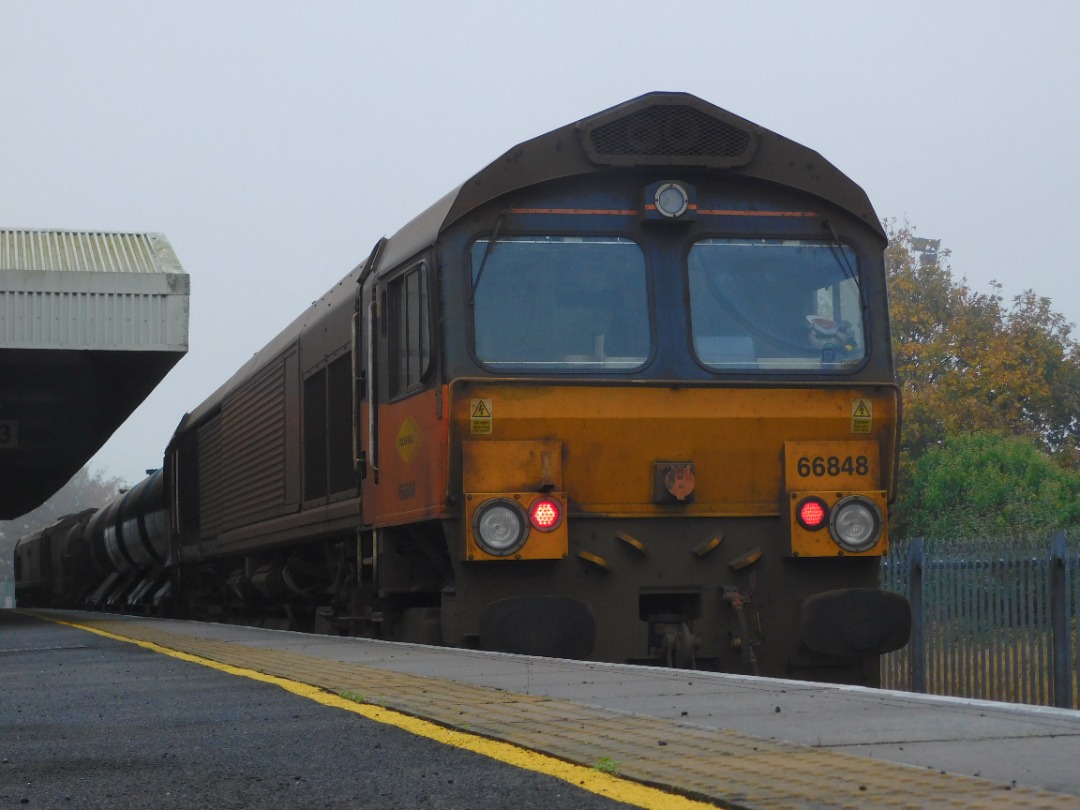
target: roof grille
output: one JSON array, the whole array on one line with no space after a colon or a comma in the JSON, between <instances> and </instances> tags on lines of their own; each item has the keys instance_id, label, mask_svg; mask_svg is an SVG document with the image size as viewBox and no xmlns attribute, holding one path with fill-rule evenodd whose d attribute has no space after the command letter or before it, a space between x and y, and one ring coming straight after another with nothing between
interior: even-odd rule
<instances>
[{"instance_id":1,"label":"roof grille","mask_svg":"<svg viewBox=\"0 0 1080 810\"><path fill-rule=\"evenodd\" d=\"M715 165L738 165L748 161L753 151L754 141L752 133L686 105L659 104L645 107L627 115L592 128L587 133L587 149L594 160L604 163L649 163Z\"/></svg>"}]
</instances>

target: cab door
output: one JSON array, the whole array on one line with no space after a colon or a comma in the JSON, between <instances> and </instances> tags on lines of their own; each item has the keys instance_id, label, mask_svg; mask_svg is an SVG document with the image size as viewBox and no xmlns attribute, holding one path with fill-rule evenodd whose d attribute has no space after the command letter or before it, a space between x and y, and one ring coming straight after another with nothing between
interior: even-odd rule
<instances>
[{"instance_id":1,"label":"cab door","mask_svg":"<svg viewBox=\"0 0 1080 810\"><path fill-rule=\"evenodd\" d=\"M369 333L374 341L370 373L375 389L367 404L374 411L367 420L367 429L376 441L370 442L368 488L373 508L368 520L376 526L402 524L430 518L442 512L445 499L446 422L442 413L442 392L438 379L435 331L434 274L430 260L425 257L405 264L378 276L371 313L375 323Z\"/></svg>"}]
</instances>

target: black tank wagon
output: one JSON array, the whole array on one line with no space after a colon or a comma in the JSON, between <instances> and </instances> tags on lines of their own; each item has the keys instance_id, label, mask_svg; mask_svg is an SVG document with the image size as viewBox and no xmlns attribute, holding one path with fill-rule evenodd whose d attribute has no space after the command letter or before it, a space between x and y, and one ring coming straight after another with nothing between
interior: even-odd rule
<instances>
[{"instance_id":1,"label":"black tank wagon","mask_svg":"<svg viewBox=\"0 0 1080 810\"><path fill-rule=\"evenodd\" d=\"M906 643L910 616L904 598L878 590L878 563L888 544L888 506L895 492L900 402L892 366L883 260L886 237L864 192L817 153L686 93L651 93L516 146L399 230L181 421L165 453L163 491L168 504L168 604L188 614L231 621L277 621L290 627L550 655L653 663L875 684L878 655Z\"/></svg>"},{"instance_id":2,"label":"black tank wagon","mask_svg":"<svg viewBox=\"0 0 1080 810\"><path fill-rule=\"evenodd\" d=\"M14 548L14 570L17 604L28 607L59 607L74 608L82 606L91 589L107 572L94 566L89 546L85 541L87 525L97 510L89 509L63 516L48 526L19 539Z\"/></svg>"}]
</instances>

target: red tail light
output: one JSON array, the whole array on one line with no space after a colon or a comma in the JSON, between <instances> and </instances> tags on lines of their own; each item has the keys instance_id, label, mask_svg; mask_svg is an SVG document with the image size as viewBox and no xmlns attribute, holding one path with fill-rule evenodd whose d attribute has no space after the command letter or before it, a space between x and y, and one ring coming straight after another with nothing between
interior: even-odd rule
<instances>
[{"instance_id":1,"label":"red tail light","mask_svg":"<svg viewBox=\"0 0 1080 810\"><path fill-rule=\"evenodd\" d=\"M822 499L815 497L808 497L799 502L796 508L796 518L800 526L811 531L820 529L827 523L828 509L826 504Z\"/></svg>"},{"instance_id":2,"label":"red tail light","mask_svg":"<svg viewBox=\"0 0 1080 810\"><path fill-rule=\"evenodd\" d=\"M550 531L554 529L560 524L562 517L561 507L557 501L549 498L543 498L534 502L529 509L530 521L535 528L541 531Z\"/></svg>"}]
</instances>

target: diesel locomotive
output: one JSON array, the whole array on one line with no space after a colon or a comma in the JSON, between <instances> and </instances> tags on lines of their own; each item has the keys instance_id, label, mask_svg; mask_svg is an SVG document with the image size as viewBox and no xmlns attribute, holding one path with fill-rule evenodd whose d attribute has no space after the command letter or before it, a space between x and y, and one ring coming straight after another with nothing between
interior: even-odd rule
<instances>
[{"instance_id":1,"label":"diesel locomotive","mask_svg":"<svg viewBox=\"0 0 1080 810\"><path fill-rule=\"evenodd\" d=\"M864 192L819 154L689 94L650 93L517 145L372 249L369 256L179 423L144 507L117 505L94 541L111 580L87 589L89 603L241 622L523 653L877 684L879 655L907 643L911 615L905 598L878 589L879 559L888 547L888 510L895 493L900 403L892 362L883 256L887 238Z\"/></svg>"}]
</instances>

